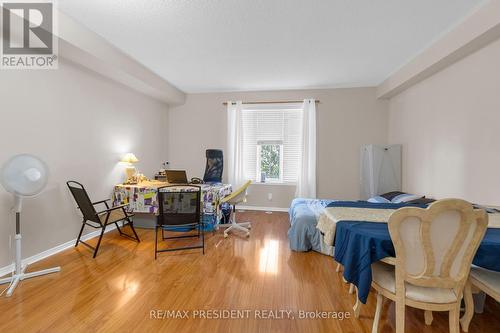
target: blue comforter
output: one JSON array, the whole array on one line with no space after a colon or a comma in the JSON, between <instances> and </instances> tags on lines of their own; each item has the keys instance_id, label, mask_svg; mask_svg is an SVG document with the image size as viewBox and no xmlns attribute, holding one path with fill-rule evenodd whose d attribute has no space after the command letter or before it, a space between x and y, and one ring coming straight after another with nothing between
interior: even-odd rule
<instances>
[{"instance_id":1,"label":"blue comforter","mask_svg":"<svg viewBox=\"0 0 500 333\"><path fill-rule=\"evenodd\" d=\"M288 236L290 244L290 248L295 251L307 251L312 250L321 252L321 247L320 232L316 227L319 216L323 211L325 207L335 200L310 199L298 198L292 201L289 211L290 221L291 226L288 232Z\"/></svg>"}]
</instances>

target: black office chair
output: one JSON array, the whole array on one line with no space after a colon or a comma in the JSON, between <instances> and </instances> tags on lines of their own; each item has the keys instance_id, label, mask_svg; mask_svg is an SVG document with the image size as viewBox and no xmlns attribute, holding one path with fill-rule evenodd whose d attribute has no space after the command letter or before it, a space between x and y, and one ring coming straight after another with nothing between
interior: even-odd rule
<instances>
[{"instance_id":1,"label":"black office chair","mask_svg":"<svg viewBox=\"0 0 500 333\"><path fill-rule=\"evenodd\" d=\"M190 249L202 248L204 253L204 235L203 224L201 218L201 187L193 185L172 185L159 188L158 191L159 213L157 217L155 243L155 259L157 258L157 254L161 252L165 252ZM158 231L161 231L162 240L171 240L195 237L201 238L201 244L190 246L172 248L158 249ZM165 232L183 232L183 235L177 236L165 237ZM169 188L176 188L170 192ZM193 234L193 230L198 232Z\"/></svg>"},{"instance_id":2,"label":"black office chair","mask_svg":"<svg viewBox=\"0 0 500 333\"><path fill-rule=\"evenodd\" d=\"M220 183L222 182L223 168L223 151L215 149L206 149L206 156L207 160L205 173L203 179L204 182Z\"/></svg>"},{"instance_id":3,"label":"black office chair","mask_svg":"<svg viewBox=\"0 0 500 333\"><path fill-rule=\"evenodd\" d=\"M123 236L139 242L141 242L133 226L133 222L130 218L134 215L129 213L124 209L128 204L113 207L109 207L108 203L109 199L93 202L90 199L83 185L75 181L67 181L67 185L83 215L82 226L75 245L76 248L80 242L94 251L93 258L95 258L100 246L102 238L108 225L114 224L122 237ZM101 233L95 248L87 243L81 240L82 233L86 225L97 229L101 228ZM118 224L119 221L123 221L123 226L129 225L131 229L135 237L133 237L122 232ZM97 212L95 206L100 204L104 204L107 209Z\"/></svg>"}]
</instances>

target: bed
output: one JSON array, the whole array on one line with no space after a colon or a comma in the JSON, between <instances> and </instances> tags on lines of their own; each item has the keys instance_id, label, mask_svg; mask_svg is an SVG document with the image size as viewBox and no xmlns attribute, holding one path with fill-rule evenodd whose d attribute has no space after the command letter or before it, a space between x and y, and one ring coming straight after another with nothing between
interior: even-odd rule
<instances>
[{"instance_id":1,"label":"bed","mask_svg":"<svg viewBox=\"0 0 500 333\"><path fill-rule=\"evenodd\" d=\"M326 206L335 201L334 200L312 199L297 198L292 201L289 211L290 221L291 226L288 232L289 243L291 250L303 252L313 250L328 255L333 256L333 247L323 245L323 236L316 227L320 216L323 212Z\"/></svg>"},{"instance_id":2,"label":"bed","mask_svg":"<svg viewBox=\"0 0 500 333\"><path fill-rule=\"evenodd\" d=\"M408 205L425 205L433 201L420 196L417 196L397 191L384 194L384 198L377 196L375 201L346 201L334 200L297 198L292 201L289 211L290 223L290 228L288 232L289 243L292 250L302 252L311 250L332 256L334 255L334 249L331 237L318 229L318 222L328 216L328 214L324 214L327 209L332 209L332 207L355 208L375 208L396 209ZM388 220L387 216L381 216L380 222ZM429 202L421 202L421 200L426 200ZM346 220L351 220L351 218L346 218ZM376 218L374 222L378 222Z\"/></svg>"}]
</instances>

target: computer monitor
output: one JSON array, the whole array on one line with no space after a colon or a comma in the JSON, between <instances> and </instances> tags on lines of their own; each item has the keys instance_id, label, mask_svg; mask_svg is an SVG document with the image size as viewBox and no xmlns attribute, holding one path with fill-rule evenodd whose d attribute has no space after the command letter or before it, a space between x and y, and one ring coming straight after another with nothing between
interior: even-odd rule
<instances>
[{"instance_id":1,"label":"computer monitor","mask_svg":"<svg viewBox=\"0 0 500 333\"><path fill-rule=\"evenodd\" d=\"M185 170L166 170L166 176L168 183L175 184L188 184L187 175Z\"/></svg>"}]
</instances>

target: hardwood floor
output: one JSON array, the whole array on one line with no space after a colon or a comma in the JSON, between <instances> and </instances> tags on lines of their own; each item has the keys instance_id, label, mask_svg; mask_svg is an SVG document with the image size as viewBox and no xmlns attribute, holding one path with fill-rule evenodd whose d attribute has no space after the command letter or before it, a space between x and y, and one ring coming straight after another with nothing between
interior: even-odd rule
<instances>
[{"instance_id":1,"label":"hardwood floor","mask_svg":"<svg viewBox=\"0 0 500 333\"><path fill-rule=\"evenodd\" d=\"M154 231L138 229L141 244L120 237L116 230L105 235L98 257L93 260L90 250L82 246L73 248L30 266L31 271L60 264L63 272L22 282L11 298L0 298L0 332L215 332L370 332L375 309L375 296L370 294L368 304L362 307L360 319L355 319L352 314L353 295L348 294L348 285L342 282L340 273L335 272L336 265L332 258L313 252L299 253L289 250L287 235L289 216L285 213L243 212L238 219L252 222L252 231L249 239L232 234L225 240L220 232L207 234L206 254L202 256L201 249L160 254L158 260L154 261ZM406 308L407 332L448 332L448 316L443 313L435 313L432 326L425 326L423 311ZM474 315L469 332L500 332L500 306L489 298L484 314ZM386 301L383 308L379 332L394 332L394 304ZM331 316L333 311L348 312L349 319L299 319L300 311L324 311ZM242 319L200 319L203 310L241 310ZM282 313L267 313L263 310L290 311L292 317L261 319L255 317ZM168 315L174 315L179 318L161 319ZM186 310L189 318L181 318Z\"/></svg>"}]
</instances>

